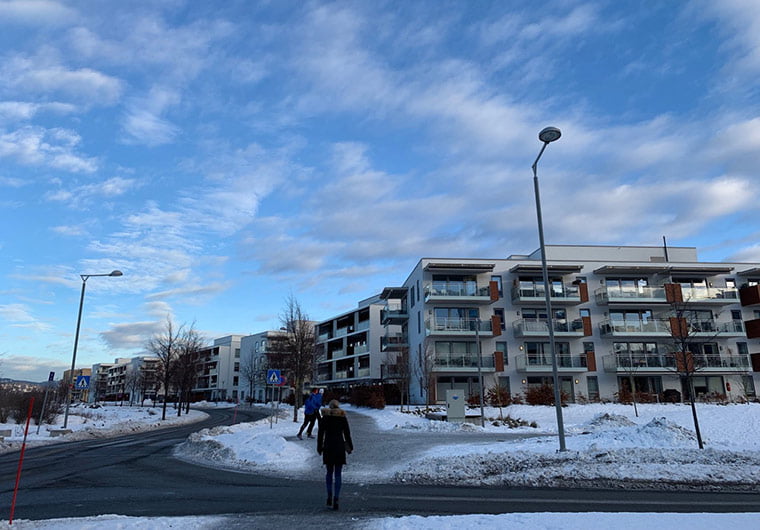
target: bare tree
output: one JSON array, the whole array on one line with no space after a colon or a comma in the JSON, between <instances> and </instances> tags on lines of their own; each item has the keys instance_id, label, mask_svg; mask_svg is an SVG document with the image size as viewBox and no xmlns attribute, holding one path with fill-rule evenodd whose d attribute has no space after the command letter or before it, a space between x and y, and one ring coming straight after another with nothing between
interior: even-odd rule
<instances>
[{"instance_id":1,"label":"bare tree","mask_svg":"<svg viewBox=\"0 0 760 530\"><path fill-rule=\"evenodd\" d=\"M284 331L281 335L271 337L268 342L268 349L267 353L269 364L272 368L283 370L294 389L294 422L298 422L298 410L302 404L304 383L313 377L315 361L315 350L316 340L314 326L296 298L291 294L286 301L286 305L280 316L280 320Z\"/></svg>"},{"instance_id":2,"label":"bare tree","mask_svg":"<svg viewBox=\"0 0 760 530\"><path fill-rule=\"evenodd\" d=\"M672 367L680 377L688 393L698 445L700 449L704 449L695 402L694 377L697 372L717 361L705 353L706 346L715 344L715 339L720 332L712 318L706 320L700 317L700 313L689 300L671 302L671 315L668 321L670 337L672 341L674 366Z\"/></svg>"},{"instance_id":3,"label":"bare tree","mask_svg":"<svg viewBox=\"0 0 760 530\"><path fill-rule=\"evenodd\" d=\"M400 351L391 351L387 352L384 364L381 369L383 370L384 379L388 381L392 381L398 389L400 398L400 410L404 410L404 405L409 405L409 386L411 374L409 363L409 351L407 346Z\"/></svg>"},{"instance_id":4,"label":"bare tree","mask_svg":"<svg viewBox=\"0 0 760 530\"><path fill-rule=\"evenodd\" d=\"M181 335L179 344L174 381L179 394L178 411L178 416L181 416L181 412L184 404L187 413L189 408L192 391L197 382L197 375L196 362L198 353L204 346L205 339L199 333L195 328L195 322L190 327L185 329Z\"/></svg>"},{"instance_id":5,"label":"bare tree","mask_svg":"<svg viewBox=\"0 0 760 530\"><path fill-rule=\"evenodd\" d=\"M138 392L140 387L140 375L139 370L128 370L125 375L125 389L129 394L129 405L132 406L135 400L135 396Z\"/></svg>"},{"instance_id":6,"label":"bare tree","mask_svg":"<svg viewBox=\"0 0 760 530\"><path fill-rule=\"evenodd\" d=\"M435 360L436 356L435 349L435 341L430 337L426 337L423 342L420 355L416 362L412 368L413 372L417 378L419 384L425 393L425 398L426 408L431 405L431 394L435 387L435 382L432 374L435 367Z\"/></svg>"},{"instance_id":7,"label":"bare tree","mask_svg":"<svg viewBox=\"0 0 760 530\"><path fill-rule=\"evenodd\" d=\"M179 354L182 335L184 326L176 327L172 321L170 316L167 316L166 322L163 330L157 333L149 339L145 349L158 358L158 369L163 388L164 398L162 412L162 420L166 420L166 414L168 395L176 366L176 361Z\"/></svg>"}]
</instances>

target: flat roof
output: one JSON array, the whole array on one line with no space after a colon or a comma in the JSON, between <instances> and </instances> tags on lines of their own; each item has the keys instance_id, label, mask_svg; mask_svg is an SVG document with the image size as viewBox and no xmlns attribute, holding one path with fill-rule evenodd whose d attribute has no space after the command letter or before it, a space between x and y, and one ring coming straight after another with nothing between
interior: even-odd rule
<instances>
[{"instance_id":1,"label":"flat roof","mask_svg":"<svg viewBox=\"0 0 760 530\"><path fill-rule=\"evenodd\" d=\"M565 265L555 264L547 264L547 270L551 272L572 273L576 273L581 271L583 267L582 265L569 264ZM513 266L509 271L512 273L538 273L542 272L542 265L524 264Z\"/></svg>"},{"instance_id":2,"label":"flat roof","mask_svg":"<svg viewBox=\"0 0 760 530\"><path fill-rule=\"evenodd\" d=\"M495 267L495 263L429 263L423 268L426 270L454 270L461 271L465 270L476 271L492 271Z\"/></svg>"}]
</instances>

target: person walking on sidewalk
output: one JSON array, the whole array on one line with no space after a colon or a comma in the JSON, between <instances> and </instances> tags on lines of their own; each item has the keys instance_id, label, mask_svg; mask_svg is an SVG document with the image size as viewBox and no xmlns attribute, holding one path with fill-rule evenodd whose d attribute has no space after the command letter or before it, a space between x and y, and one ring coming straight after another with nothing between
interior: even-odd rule
<instances>
[{"instance_id":1,"label":"person walking on sidewalk","mask_svg":"<svg viewBox=\"0 0 760 530\"><path fill-rule=\"evenodd\" d=\"M317 446L317 452L322 456L326 469L327 506L331 506L335 510L339 510L339 499L342 481L342 468L346 463L346 453L350 454L353 450L350 430L345 411L340 408L338 400L332 400L327 408L322 409L322 414L319 420L319 426Z\"/></svg>"},{"instance_id":2,"label":"person walking on sidewalk","mask_svg":"<svg viewBox=\"0 0 760 530\"><path fill-rule=\"evenodd\" d=\"M302 439L302 433L306 427L308 437L313 438L312 434L315 423L319 418L319 412L322 402L322 394L320 389L314 388L304 404L304 420L297 435L298 439Z\"/></svg>"}]
</instances>

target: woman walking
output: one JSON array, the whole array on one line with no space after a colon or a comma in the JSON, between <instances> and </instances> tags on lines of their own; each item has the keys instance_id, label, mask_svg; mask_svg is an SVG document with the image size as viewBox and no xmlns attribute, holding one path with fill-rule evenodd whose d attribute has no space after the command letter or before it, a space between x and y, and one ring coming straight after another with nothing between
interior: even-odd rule
<instances>
[{"instance_id":1,"label":"woman walking","mask_svg":"<svg viewBox=\"0 0 760 530\"><path fill-rule=\"evenodd\" d=\"M349 426L344 410L340 409L338 400L331 400L328 408L324 408L319 419L319 425L317 451L322 456L326 469L327 506L331 506L335 510L339 510L339 499L342 480L342 468L346 461L346 453L350 454L353 450Z\"/></svg>"}]
</instances>

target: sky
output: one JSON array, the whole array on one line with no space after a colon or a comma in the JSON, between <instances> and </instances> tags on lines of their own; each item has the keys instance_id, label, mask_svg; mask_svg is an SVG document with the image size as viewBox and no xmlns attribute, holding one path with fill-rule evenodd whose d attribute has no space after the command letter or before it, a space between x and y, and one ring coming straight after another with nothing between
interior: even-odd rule
<instances>
[{"instance_id":1,"label":"sky","mask_svg":"<svg viewBox=\"0 0 760 530\"><path fill-rule=\"evenodd\" d=\"M536 134L547 124L561 128L563 137L546 149L539 166L546 244L660 244L696 246L702 261L760 261L756 168L760 165L760 2L754 0L630 3L607 1L546 1L540 7L513 1L324 2L310 1L0 1L0 376L39 381L70 366L82 275L123 271L123 277L94 277L87 282L77 367L141 353L148 338L162 329L167 319L192 324L208 338L278 329L284 302L292 293L313 320L323 320L351 309L386 286L400 285L421 257L502 257L533 252L538 246L531 166L541 146Z\"/></svg>"}]
</instances>

